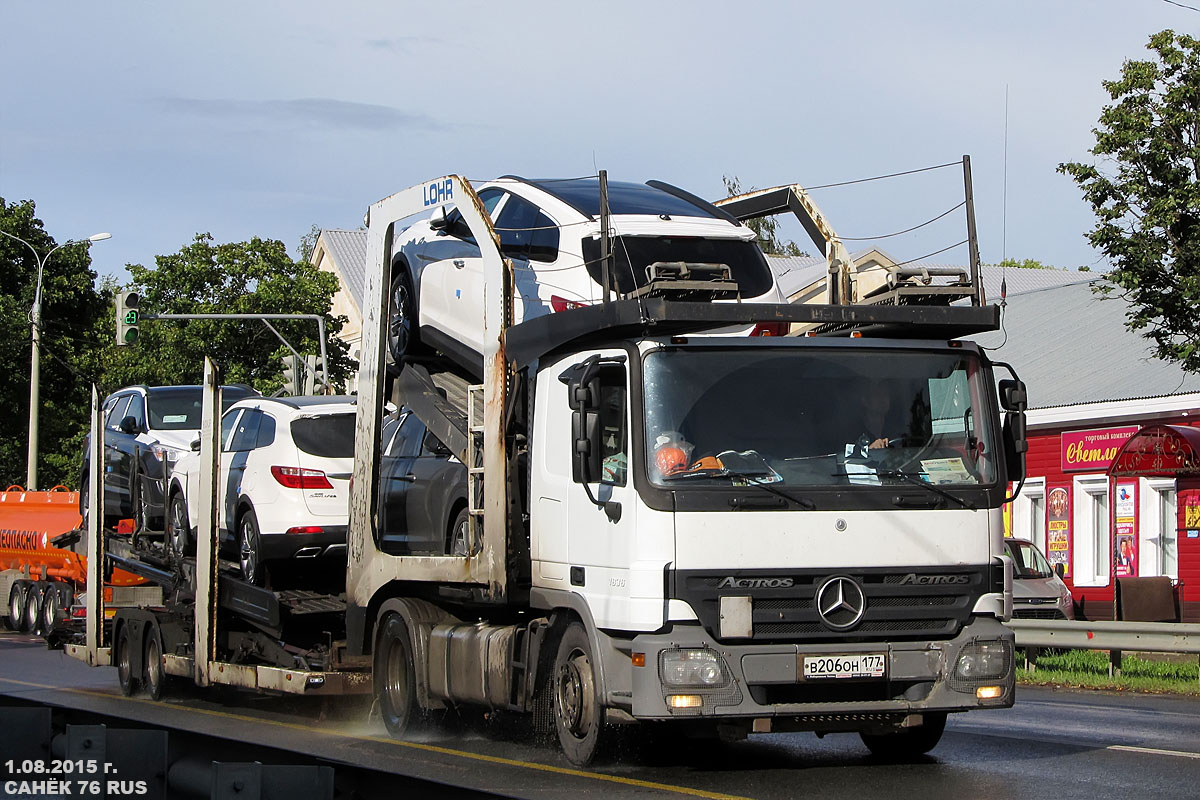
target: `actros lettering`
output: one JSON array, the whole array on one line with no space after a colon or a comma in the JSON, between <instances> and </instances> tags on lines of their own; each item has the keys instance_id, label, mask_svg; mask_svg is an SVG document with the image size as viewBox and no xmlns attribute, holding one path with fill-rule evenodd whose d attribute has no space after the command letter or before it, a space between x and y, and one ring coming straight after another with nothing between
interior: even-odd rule
<instances>
[{"instance_id":1,"label":"actros lettering","mask_svg":"<svg viewBox=\"0 0 1200 800\"><path fill-rule=\"evenodd\" d=\"M787 588L792 587L794 582L792 578L739 578L730 576L725 578L719 583L717 588L734 588L741 589L764 588Z\"/></svg>"},{"instance_id":2,"label":"actros lettering","mask_svg":"<svg viewBox=\"0 0 1200 800\"><path fill-rule=\"evenodd\" d=\"M969 576L963 575L918 575L914 573L908 573L900 582L901 585L950 585L965 584L969 582Z\"/></svg>"}]
</instances>

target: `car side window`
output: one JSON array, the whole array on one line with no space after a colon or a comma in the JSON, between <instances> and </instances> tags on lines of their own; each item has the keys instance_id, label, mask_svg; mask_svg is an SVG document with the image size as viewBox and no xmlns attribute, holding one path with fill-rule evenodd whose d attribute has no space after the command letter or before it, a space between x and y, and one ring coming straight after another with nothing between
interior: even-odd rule
<instances>
[{"instance_id":1,"label":"car side window","mask_svg":"<svg viewBox=\"0 0 1200 800\"><path fill-rule=\"evenodd\" d=\"M241 416L234 428L232 440L229 449L235 452L252 450L256 447L258 438L260 420L263 416L262 412L255 409L247 409Z\"/></svg>"},{"instance_id":2,"label":"car side window","mask_svg":"<svg viewBox=\"0 0 1200 800\"><path fill-rule=\"evenodd\" d=\"M143 397L139 394L132 394L130 398L128 406L124 416L132 416L139 430L145 430L145 402Z\"/></svg>"},{"instance_id":3,"label":"car side window","mask_svg":"<svg viewBox=\"0 0 1200 800\"><path fill-rule=\"evenodd\" d=\"M260 412L260 419L258 425L256 447L261 448L271 445L275 441L276 427L276 423L273 417L268 413Z\"/></svg>"},{"instance_id":4,"label":"car side window","mask_svg":"<svg viewBox=\"0 0 1200 800\"><path fill-rule=\"evenodd\" d=\"M113 405L110 409L106 422L107 427L113 430L119 430L120 421L125 417L125 410L128 408L130 395L120 395L116 399Z\"/></svg>"},{"instance_id":5,"label":"car side window","mask_svg":"<svg viewBox=\"0 0 1200 800\"><path fill-rule=\"evenodd\" d=\"M450 454L449 449L432 431L427 431L423 437L420 455L423 457L430 457L445 458Z\"/></svg>"},{"instance_id":6,"label":"car side window","mask_svg":"<svg viewBox=\"0 0 1200 800\"><path fill-rule=\"evenodd\" d=\"M222 417L221 436L221 447L222 451L226 451L230 450L230 438L234 428L235 424L242 413L243 409L235 409L228 412Z\"/></svg>"},{"instance_id":7,"label":"car side window","mask_svg":"<svg viewBox=\"0 0 1200 800\"><path fill-rule=\"evenodd\" d=\"M408 457L416 457L419 453L426 430L424 425L414 415L410 413L401 418L399 431L392 443L390 455L397 458Z\"/></svg>"},{"instance_id":8,"label":"car side window","mask_svg":"<svg viewBox=\"0 0 1200 800\"><path fill-rule=\"evenodd\" d=\"M553 220L535 205L512 194L502 209L495 225L503 253L508 256L543 261L552 261L557 257L559 241L559 231Z\"/></svg>"}]
</instances>

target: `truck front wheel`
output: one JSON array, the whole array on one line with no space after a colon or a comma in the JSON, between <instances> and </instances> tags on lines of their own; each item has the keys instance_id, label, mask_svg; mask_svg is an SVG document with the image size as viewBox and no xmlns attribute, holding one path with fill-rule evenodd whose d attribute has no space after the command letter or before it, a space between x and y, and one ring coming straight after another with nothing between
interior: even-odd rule
<instances>
[{"instance_id":1,"label":"truck front wheel","mask_svg":"<svg viewBox=\"0 0 1200 800\"><path fill-rule=\"evenodd\" d=\"M922 725L883 734L869 734L861 731L860 737L873 755L887 760L904 761L926 754L938 744L944 731L947 716L945 712L924 713L924 721Z\"/></svg>"},{"instance_id":2,"label":"truck front wheel","mask_svg":"<svg viewBox=\"0 0 1200 800\"><path fill-rule=\"evenodd\" d=\"M559 643L554 667L553 684L556 729L563 752L572 764L586 766L592 762L611 736L611 730L606 726L601 698L601 688L596 677L590 640L584 627L580 622L572 622L565 631Z\"/></svg>"},{"instance_id":3,"label":"truck front wheel","mask_svg":"<svg viewBox=\"0 0 1200 800\"><path fill-rule=\"evenodd\" d=\"M375 651L374 675L377 697L382 717L389 734L397 738L402 737L408 728L416 722L420 712L417 704L415 678L415 665L409 629L399 614L389 614L383 622Z\"/></svg>"}]
</instances>

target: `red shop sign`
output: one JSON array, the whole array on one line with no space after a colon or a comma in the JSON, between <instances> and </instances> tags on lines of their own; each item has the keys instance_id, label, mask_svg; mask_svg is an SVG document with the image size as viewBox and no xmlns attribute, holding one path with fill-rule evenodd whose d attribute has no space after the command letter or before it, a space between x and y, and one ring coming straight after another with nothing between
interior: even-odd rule
<instances>
[{"instance_id":1,"label":"red shop sign","mask_svg":"<svg viewBox=\"0 0 1200 800\"><path fill-rule=\"evenodd\" d=\"M1063 472L1078 471L1105 471L1124 443L1140 429L1137 425L1124 427L1066 432L1061 433L1061 468Z\"/></svg>"}]
</instances>

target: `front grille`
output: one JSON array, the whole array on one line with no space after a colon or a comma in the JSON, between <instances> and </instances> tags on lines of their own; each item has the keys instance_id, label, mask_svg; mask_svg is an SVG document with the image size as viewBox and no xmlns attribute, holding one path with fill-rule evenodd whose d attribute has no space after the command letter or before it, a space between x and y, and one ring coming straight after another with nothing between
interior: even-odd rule
<instances>
[{"instance_id":1,"label":"front grille","mask_svg":"<svg viewBox=\"0 0 1200 800\"><path fill-rule=\"evenodd\" d=\"M1017 619L1039 619L1043 620L1066 619L1066 616L1060 610L1053 608L1034 609L1026 608L1015 608L1013 612L1013 617Z\"/></svg>"},{"instance_id":2,"label":"front grille","mask_svg":"<svg viewBox=\"0 0 1200 800\"><path fill-rule=\"evenodd\" d=\"M978 597L990 590L988 566L952 568L866 569L847 571L812 570L743 572L732 576L728 571L677 571L672 595L689 603L710 635L720 641L719 606L721 596L751 596L754 642L849 642L885 639L908 640L952 638L967 623ZM850 577L861 586L866 607L860 623L847 630L838 630L822 622L815 605L816 593L826 580L835 575Z\"/></svg>"}]
</instances>

